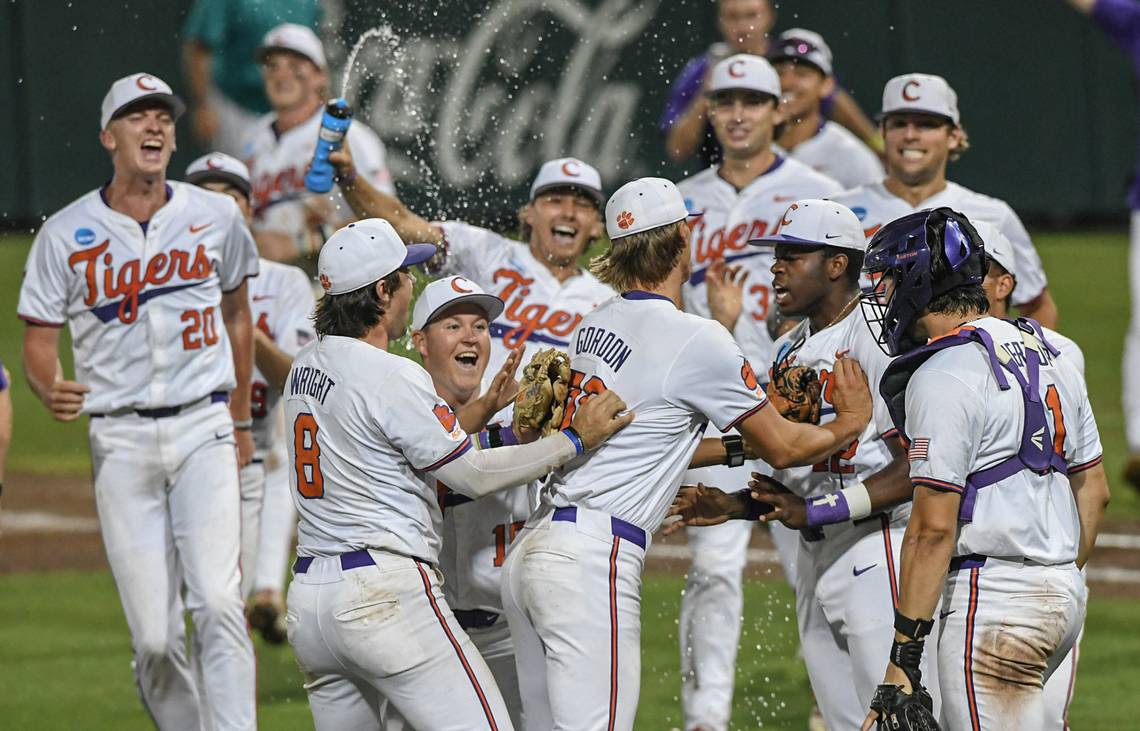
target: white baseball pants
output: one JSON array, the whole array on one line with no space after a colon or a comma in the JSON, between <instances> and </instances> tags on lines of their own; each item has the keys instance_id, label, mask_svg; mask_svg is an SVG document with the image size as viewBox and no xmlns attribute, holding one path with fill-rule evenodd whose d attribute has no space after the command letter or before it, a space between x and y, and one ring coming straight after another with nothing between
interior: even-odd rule
<instances>
[{"instance_id":1,"label":"white baseball pants","mask_svg":"<svg viewBox=\"0 0 1140 731\"><path fill-rule=\"evenodd\" d=\"M344 729L381 729L381 702L386 699L413 728L434 731L508 731L513 728L508 711L488 667L449 609L441 588L442 577L434 566L406 557L375 550L311 560L303 572L296 573L288 591L287 634L306 679L305 685L317 731L340 731ZM359 565L362 554L366 564L353 567L344 560L352 556Z\"/></svg>"},{"instance_id":2,"label":"white baseball pants","mask_svg":"<svg viewBox=\"0 0 1140 731\"><path fill-rule=\"evenodd\" d=\"M196 729L211 726L219 731L256 728L254 652L247 631L239 587L240 499L232 420L225 403L205 403L166 418L146 418L133 414L92 418L89 429L94 475L94 489L105 548L131 633L136 680L144 706L160 729ZM190 611L203 682L196 684L185 651L183 606ZM201 720L198 701L213 717Z\"/></svg>"},{"instance_id":3,"label":"white baseball pants","mask_svg":"<svg viewBox=\"0 0 1140 731\"><path fill-rule=\"evenodd\" d=\"M988 558L982 567L951 571L943 594L938 643L939 676L942 694L942 728L951 731L979 731L983 729L1040 729L1046 727L1043 685L1070 651L1083 624L1087 595L1084 580L1074 564L1047 566Z\"/></svg>"},{"instance_id":4,"label":"white baseball pants","mask_svg":"<svg viewBox=\"0 0 1140 731\"><path fill-rule=\"evenodd\" d=\"M1123 387L1122 398L1127 446L1133 455L1140 454L1140 209L1131 213L1129 260L1130 292L1131 298L1130 321L1125 340L1122 369Z\"/></svg>"},{"instance_id":5,"label":"white baseball pants","mask_svg":"<svg viewBox=\"0 0 1140 731\"><path fill-rule=\"evenodd\" d=\"M240 592L243 600L249 596L254 583L261 531L261 518L266 486L266 476L264 466L261 460L255 460L242 468L239 474L240 482L240 494L241 544L240 558L241 574Z\"/></svg>"},{"instance_id":6,"label":"white baseball pants","mask_svg":"<svg viewBox=\"0 0 1140 731\"><path fill-rule=\"evenodd\" d=\"M287 457L283 442L279 448L267 454L264 462L265 476L264 494L261 506L256 561L252 569L253 577L251 591L270 590L283 594L285 585L285 579L297 532L297 513L290 490Z\"/></svg>"}]
</instances>

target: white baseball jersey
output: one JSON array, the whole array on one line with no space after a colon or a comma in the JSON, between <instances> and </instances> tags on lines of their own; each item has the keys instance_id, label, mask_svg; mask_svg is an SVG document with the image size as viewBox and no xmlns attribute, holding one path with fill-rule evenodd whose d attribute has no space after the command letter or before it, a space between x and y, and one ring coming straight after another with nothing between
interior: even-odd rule
<instances>
[{"instance_id":1,"label":"white baseball jersey","mask_svg":"<svg viewBox=\"0 0 1140 731\"><path fill-rule=\"evenodd\" d=\"M961 493L971 473L997 464L1019 451L1025 417L1021 393L1011 375L1009 390L999 390L984 348L976 343L948 348L933 355L912 376L906 388L906 435L910 441L911 476L914 484ZM1025 470L977 491L972 522L960 524L955 555L977 554L1007 558L1024 558L1043 564L1060 564L1076 560L1080 529L1075 502L1066 476L1053 471L1041 477ZM1049 413L1054 440L1073 474L1101 462L1102 447L1084 381L1079 372L1063 356L1047 358L1040 370L1040 392ZM987 316L969 324L989 332L997 348L1004 348L1024 372L1025 364L1021 335L1014 324Z\"/></svg>"},{"instance_id":2,"label":"white baseball jersey","mask_svg":"<svg viewBox=\"0 0 1140 731\"><path fill-rule=\"evenodd\" d=\"M436 393L429 374L414 361L386 352L352 337L324 336L299 350L286 383L286 441L289 447L290 483L300 517L298 555L329 556L366 548L376 548L434 563L438 556L440 511L434 490L421 475L462 455L471 446L454 413Z\"/></svg>"},{"instance_id":3,"label":"white baseball jersey","mask_svg":"<svg viewBox=\"0 0 1140 731\"><path fill-rule=\"evenodd\" d=\"M678 187L691 210L702 211L704 215L691 225L692 271L689 281L683 288L685 311L710 318L705 281L708 266L718 258L743 265L749 273L745 286L745 304L733 334L747 357L757 363L770 362L772 341L767 332L766 321L771 300L773 248L748 246L747 241L774 231L788 207L794 201L807 198L828 198L841 191L839 184L794 160L778 157L772 167L740 191L720 176L717 167L712 167L679 183Z\"/></svg>"},{"instance_id":4,"label":"white baseball jersey","mask_svg":"<svg viewBox=\"0 0 1140 731\"><path fill-rule=\"evenodd\" d=\"M1054 330L1048 328L1042 327L1043 334L1048 342L1061 352L1066 359L1075 366L1079 373L1084 377L1085 373L1085 358L1082 350L1074 341Z\"/></svg>"},{"instance_id":5,"label":"white baseball jersey","mask_svg":"<svg viewBox=\"0 0 1140 731\"><path fill-rule=\"evenodd\" d=\"M309 277L302 269L261 258L259 276L253 280L248 288L253 324L272 340L279 349L291 356L295 356L300 348L316 337L311 318L315 304ZM268 385L259 370L255 367L252 375L251 413L253 420L252 432L256 457L264 459L277 443L277 421L275 417L281 396L281 391Z\"/></svg>"},{"instance_id":6,"label":"white baseball jersey","mask_svg":"<svg viewBox=\"0 0 1140 731\"><path fill-rule=\"evenodd\" d=\"M824 121L815 135L801 143L789 152L777 147L778 152L807 165L816 171L836 181L845 189L882 180L885 175L884 169L877 155L851 132L833 121Z\"/></svg>"},{"instance_id":7,"label":"white baseball jersey","mask_svg":"<svg viewBox=\"0 0 1140 731\"><path fill-rule=\"evenodd\" d=\"M551 347L567 352L570 335L588 313L600 304L614 296L614 291L585 270L561 283L545 265L533 256L527 244L512 240L488 230L457 221L440 223L448 250L446 267L449 273L464 275L504 301L506 309L490 324L491 346L486 376L487 381L494 377L512 349L526 347L522 362L527 364L537 349Z\"/></svg>"},{"instance_id":8,"label":"white baseball jersey","mask_svg":"<svg viewBox=\"0 0 1140 731\"><path fill-rule=\"evenodd\" d=\"M246 141L242 156L249 168L252 185L251 199L254 215L254 228L279 231L295 235L304 227L304 200L320 196L305 189L304 178L313 157L323 113L323 107L309 119L279 136L274 128L275 114L263 116ZM360 120L354 120L348 129L347 138L358 173L383 192L394 194L392 179L387 167L385 149L377 134ZM329 195L340 215L334 223L339 226L354 220L355 216L336 188Z\"/></svg>"},{"instance_id":9,"label":"white baseball jersey","mask_svg":"<svg viewBox=\"0 0 1140 731\"><path fill-rule=\"evenodd\" d=\"M545 504L560 507L571 505L602 511L653 533L664 518L708 421L726 432L768 403L750 363L721 324L680 311L667 298L636 291L611 299L586 317L572 337L570 353L573 376L565 421L571 420L579 398L612 388L636 415L634 421L591 454L572 461L555 472L540 496Z\"/></svg>"},{"instance_id":10,"label":"white baseball jersey","mask_svg":"<svg viewBox=\"0 0 1140 731\"><path fill-rule=\"evenodd\" d=\"M86 194L48 219L38 234L29 253L18 308L19 317L31 323L52 326L70 326L77 381L91 387L82 407L85 413L105 413L123 408L142 409L187 404L216 391L231 391L236 384L231 351L221 312L222 293L238 289L246 278L258 275L257 249L236 204L228 196L178 182L168 182L168 200L145 226L106 205L101 188Z\"/></svg>"},{"instance_id":11,"label":"white baseball jersey","mask_svg":"<svg viewBox=\"0 0 1140 731\"><path fill-rule=\"evenodd\" d=\"M857 306L844 319L818 332L810 333L810 321L806 319L776 341L773 353L774 369L784 360L789 365L799 365L811 368L817 372L823 385L821 423L833 421L835 413L831 401L831 371L834 367L836 352L847 351L847 356L859 362L865 372L873 394L874 417L856 441L845 450L816 465L776 470L772 476L798 495L807 498L831 493L862 481L886 467L892 457L883 439L895 431L883 399L877 397L878 384L890 360L873 340L860 310Z\"/></svg>"},{"instance_id":12,"label":"white baseball jersey","mask_svg":"<svg viewBox=\"0 0 1140 731\"><path fill-rule=\"evenodd\" d=\"M1032 301L1042 293L1047 284L1046 276L1040 259L1024 226L1012 208L1005 201L975 192L948 180L945 188L915 206L889 192L881 182L869 183L831 198L849 207L860 220L868 237L873 236L883 225L903 216L921 210L945 206L962 213L972 220L985 221L997 227L1012 243L1014 252L1017 284L1012 299L1014 305L1022 305Z\"/></svg>"}]
</instances>

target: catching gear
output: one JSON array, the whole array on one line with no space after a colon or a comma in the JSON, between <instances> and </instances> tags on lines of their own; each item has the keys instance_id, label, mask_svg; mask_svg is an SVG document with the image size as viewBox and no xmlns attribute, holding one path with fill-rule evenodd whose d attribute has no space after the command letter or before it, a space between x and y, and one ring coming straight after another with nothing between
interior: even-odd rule
<instances>
[{"instance_id":1,"label":"catching gear","mask_svg":"<svg viewBox=\"0 0 1140 731\"><path fill-rule=\"evenodd\" d=\"M889 355L898 355L922 344L907 336L910 326L934 298L958 288L980 284L984 278L986 266L981 237L966 216L945 207L913 213L887 224L871 239L862 269L874 284L863 292L861 302L864 316L879 346Z\"/></svg>"},{"instance_id":2,"label":"catching gear","mask_svg":"<svg viewBox=\"0 0 1140 731\"><path fill-rule=\"evenodd\" d=\"M926 690L917 685L914 693L905 693L900 686L891 684L879 685L869 707L878 712L877 727L880 731L886 729L893 731L939 731L939 727L932 711L932 700Z\"/></svg>"},{"instance_id":3,"label":"catching gear","mask_svg":"<svg viewBox=\"0 0 1140 731\"><path fill-rule=\"evenodd\" d=\"M517 433L520 428L538 430L544 437L559 429L562 419L571 376L570 361L564 353L548 347L538 352L524 369L514 407L513 425Z\"/></svg>"},{"instance_id":4,"label":"catching gear","mask_svg":"<svg viewBox=\"0 0 1140 731\"><path fill-rule=\"evenodd\" d=\"M822 385L815 370L805 366L788 366L786 360L775 366L772 379L767 388L768 397L786 419L799 423L818 424L820 420Z\"/></svg>"}]
</instances>

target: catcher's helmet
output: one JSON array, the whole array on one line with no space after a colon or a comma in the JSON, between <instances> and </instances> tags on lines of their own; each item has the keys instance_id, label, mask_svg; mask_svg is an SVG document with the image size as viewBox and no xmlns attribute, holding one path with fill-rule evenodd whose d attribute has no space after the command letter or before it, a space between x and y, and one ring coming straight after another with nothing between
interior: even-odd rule
<instances>
[{"instance_id":1,"label":"catcher's helmet","mask_svg":"<svg viewBox=\"0 0 1140 731\"><path fill-rule=\"evenodd\" d=\"M922 344L908 341L907 330L934 298L960 287L981 284L986 270L982 239L967 217L946 207L915 212L895 220L878 231L869 244L862 271L871 278L872 286L864 288L861 298L862 313L880 347L889 355L897 355Z\"/></svg>"}]
</instances>

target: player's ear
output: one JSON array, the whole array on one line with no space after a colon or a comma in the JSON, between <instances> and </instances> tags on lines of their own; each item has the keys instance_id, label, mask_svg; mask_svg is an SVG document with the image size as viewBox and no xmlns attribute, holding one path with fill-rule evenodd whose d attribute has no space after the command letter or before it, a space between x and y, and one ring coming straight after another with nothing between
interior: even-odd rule
<instances>
[{"instance_id":1,"label":"player's ear","mask_svg":"<svg viewBox=\"0 0 1140 731\"><path fill-rule=\"evenodd\" d=\"M771 102L773 105L772 120L773 128L777 127L785 122L787 117L784 107L780 104L778 99Z\"/></svg>"},{"instance_id":2,"label":"player's ear","mask_svg":"<svg viewBox=\"0 0 1140 731\"><path fill-rule=\"evenodd\" d=\"M1015 288L1016 284L1015 278L1010 273L1003 273L996 281L996 297L999 301L1004 300L1011 295Z\"/></svg>"},{"instance_id":3,"label":"player's ear","mask_svg":"<svg viewBox=\"0 0 1140 731\"><path fill-rule=\"evenodd\" d=\"M411 340L414 347L423 360L428 357L426 337L421 329L420 331L413 331L411 334Z\"/></svg>"},{"instance_id":4,"label":"player's ear","mask_svg":"<svg viewBox=\"0 0 1140 731\"><path fill-rule=\"evenodd\" d=\"M534 213L532 204L529 202L522 206L519 212L519 219L527 226L534 227L533 217Z\"/></svg>"},{"instance_id":5,"label":"player's ear","mask_svg":"<svg viewBox=\"0 0 1140 731\"><path fill-rule=\"evenodd\" d=\"M826 258L826 269L829 281L835 281L845 276L846 269L850 264L849 257L845 254L839 253Z\"/></svg>"},{"instance_id":6,"label":"player's ear","mask_svg":"<svg viewBox=\"0 0 1140 731\"><path fill-rule=\"evenodd\" d=\"M101 145L109 152L113 152L116 148L114 137L106 127L105 129L100 130L99 137Z\"/></svg>"},{"instance_id":7,"label":"player's ear","mask_svg":"<svg viewBox=\"0 0 1140 731\"><path fill-rule=\"evenodd\" d=\"M392 298L390 293L389 293L383 280L381 279L374 284L376 294L381 307L387 310L389 304Z\"/></svg>"},{"instance_id":8,"label":"player's ear","mask_svg":"<svg viewBox=\"0 0 1140 731\"><path fill-rule=\"evenodd\" d=\"M820 98L826 98L832 95L836 87L836 82L834 76L829 75L824 77L824 80L822 84Z\"/></svg>"}]
</instances>

